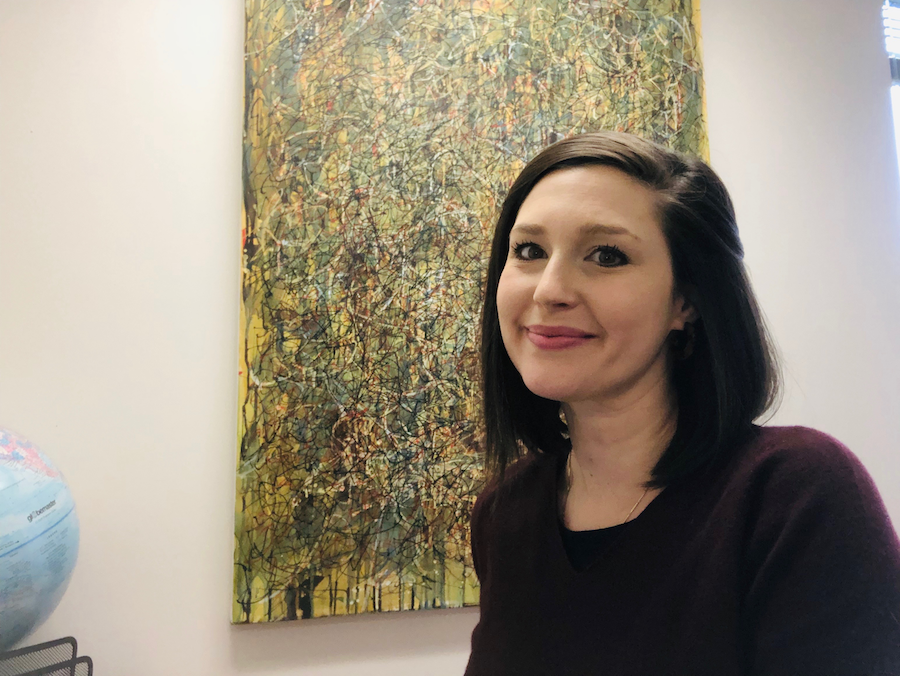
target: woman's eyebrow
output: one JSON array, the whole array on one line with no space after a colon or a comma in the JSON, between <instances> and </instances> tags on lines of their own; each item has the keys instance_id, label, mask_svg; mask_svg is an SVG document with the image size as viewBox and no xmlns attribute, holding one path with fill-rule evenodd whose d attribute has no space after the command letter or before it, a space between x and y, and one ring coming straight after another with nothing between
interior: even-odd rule
<instances>
[{"instance_id":1,"label":"woman's eyebrow","mask_svg":"<svg viewBox=\"0 0 900 676\"><path fill-rule=\"evenodd\" d=\"M640 242L640 238L629 230L624 227L593 223L581 226L578 231L578 234L583 237L599 234L614 235L623 235L631 237ZM511 230L526 235L538 235L544 233L544 227L538 224L522 223L516 223Z\"/></svg>"}]
</instances>

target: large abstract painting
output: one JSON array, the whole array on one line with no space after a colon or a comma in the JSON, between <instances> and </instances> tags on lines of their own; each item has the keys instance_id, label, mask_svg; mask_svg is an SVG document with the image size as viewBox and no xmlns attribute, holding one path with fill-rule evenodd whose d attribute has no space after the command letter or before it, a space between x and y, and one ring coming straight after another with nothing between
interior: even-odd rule
<instances>
[{"instance_id":1,"label":"large abstract painting","mask_svg":"<svg viewBox=\"0 0 900 676\"><path fill-rule=\"evenodd\" d=\"M689 0L246 0L243 232L239 413L233 621L242 623L478 604L478 590L468 542L468 513L481 486L477 348L482 276L490 233L506 191L522 165L542 147L569 134L600 129L630 130L684 151L706 153L696 5Z\"/></svg>"}]
</instances>

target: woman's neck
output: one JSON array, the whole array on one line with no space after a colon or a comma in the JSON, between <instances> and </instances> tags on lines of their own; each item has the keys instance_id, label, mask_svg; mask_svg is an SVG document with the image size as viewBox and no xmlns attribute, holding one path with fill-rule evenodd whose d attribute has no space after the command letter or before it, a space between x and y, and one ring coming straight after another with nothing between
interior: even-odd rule
<instances>
[{"instance_id":1,"label":"woman's neck","mask_svg":"<svg viewBox=\"0 0 900 676\"><path fill-rule=\"evenodd\" d=\"M670 442L676 428L677 410L673 396L663 387L655 387L638 394L633 393L629 399L610 403L584 402L562 405L572 443L571 471L574 484L581 484L580 488L592 493L598 490L631 491L650 480L652 470Z\"/></svg>"}]
</instances>

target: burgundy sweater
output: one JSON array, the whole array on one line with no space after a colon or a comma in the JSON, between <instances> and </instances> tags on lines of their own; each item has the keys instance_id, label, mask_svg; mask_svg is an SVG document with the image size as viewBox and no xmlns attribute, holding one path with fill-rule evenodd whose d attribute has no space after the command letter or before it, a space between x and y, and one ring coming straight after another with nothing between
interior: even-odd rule
<instances>
[{"instance_id":1,"label":"burgundy sweater","mask_svg":"<svg viewBox=\"0 0 900 676\"><path fill-rule=\"evenodd\" d=\"M481 586L481 618L473 633L467 676L539 675L758 676L900 676L900 543L871 478L855 456L835 439L808 428L758 428L754 438L716 469L663 490L582 573L574 571L563 548L556 506L559 458L534 454L515 464L501 486L490 485L477 500L472 516L473 557Z\"/></svg>"}]
</instances>

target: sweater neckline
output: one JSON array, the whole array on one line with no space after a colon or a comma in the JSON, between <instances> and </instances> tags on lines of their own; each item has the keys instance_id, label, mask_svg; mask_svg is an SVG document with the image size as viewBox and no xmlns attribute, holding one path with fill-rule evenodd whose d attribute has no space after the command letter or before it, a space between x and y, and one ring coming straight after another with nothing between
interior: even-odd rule
<instances>
[{"instance_id":1,"label":"sweater neckline","mask_svg":"<svg viewBox=\"0 0 900 676\"><path fill-rule=\"evenodd\" d=\"M567 453L555 457L553 462L546 464L547 475L544 508L545 531L549 536L548 550L552 555L558 569L563 569L571 579L583 579L602 569L611 555L630 540L642 537L642 533L653 531L653 526L658 520L660 511L675 493L673 487L667 486L631 521L602 530L610 531L612 535L611 540L598 557L582 570L577 570L572 564L565 550L562 530L565 526L559 516L558 503L558 485L559 473L567 458Z\"/></svg>"}]
</instances>

